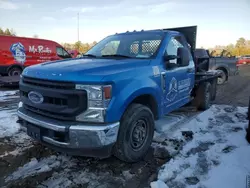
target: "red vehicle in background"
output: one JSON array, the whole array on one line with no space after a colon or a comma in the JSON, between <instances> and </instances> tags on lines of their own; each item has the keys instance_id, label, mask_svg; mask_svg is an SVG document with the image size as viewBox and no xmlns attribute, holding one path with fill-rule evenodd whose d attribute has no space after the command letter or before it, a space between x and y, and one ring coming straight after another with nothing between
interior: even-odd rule
<instances>
[{"instance_id":1,"label":"red vehicle in background","mask_svg":"<svg viewBox=\"0 0 250 188\"><path fill-rule=\"evenodd\" d=\"M30 38L11 36L0 35L0 75L6 76L16 76L20 75L23 69L28 66L50 61L58 60L68 58L72 58L72 56L59 44L53 41L41 39L34 38Z\"/></svg>"},{"instance_id":2,"label":"red vehicle in background","mask_svg":"<svg viewBox=\"0 0 250 188\"><path fill-rule=\"evenodd\" d=\"M67 51L71 54L72 58L77 58L81 56L81 55L78 50L69 50Z\"/></svg>"},{"instance_id":3,"label":"red vehicle in background","mask_svg":"<svg viewBox=\"0 0 250 188\"><path fill-rule=\"evenodd\" d=\"M250 55L247 55L239 57L239 61L238 59L237 65L242 65L249 64L250 66Z\"/></svg>"}]
</instances>

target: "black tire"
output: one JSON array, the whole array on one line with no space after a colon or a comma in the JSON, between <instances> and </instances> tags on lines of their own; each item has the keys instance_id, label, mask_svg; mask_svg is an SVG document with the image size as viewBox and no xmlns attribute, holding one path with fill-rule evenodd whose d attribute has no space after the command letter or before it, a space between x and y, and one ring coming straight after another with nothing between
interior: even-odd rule
<instances>
[{"instance_id":1,"label":"black tire","mask_svg":"<svg viewBox=\"0 0 250 188\"><path fill-rule=\"evenodd\" d=\"M224 84L226 82L227 78L227 74L225 70L219 69L221 72L221 73L217 80L217 84L220 85Z\"/></svg>"},{"instance_id":2,"label":"black tire","mask_svg":"<svg viewBox=\"0 0 250 188\"><path fill-rule=\"evenodd\" d=\"M142 159L146 154L151 145L154 133L154 128L155 126L154 121L154 117L150 109L146 106L139 104L134 103L130 105L124 114L121 120L120 125L117 141L113 149L114 155L121 160L127 162L136 162Z\"/></svg>"},{"instance_id":3,"label":"black tire","mask_svg":"<svg viewBox=\"0 0 250 188\"><path fill-rule=\"evenodd\" d=\"M196 95L195 100L195 104L198 110L202 110L202 111L206 110L210 108L211 100L211 84L209 82L205 82L201 84L200 85L196 92L197 92Z\"/></svg>"},{"instance_id":4,"label":"black tire","mask_svg":"<svg viewBox=\"0 0 250 188\"><path fill-rule=\"evenodd\" d=\"M22 69L18 67L13 67L9 69L8 72L8 76L17 76L21 75L22 71Z\"/></svg>"},{"instance_id":5,"label":"black tire","mask_svg":"<svg viewBox=\"0 0 250 188\"><path fill-rule=\"evenodd\" d=\"M216 99L217 89L217 81L215 78L211 83L211 101L214 101Z\"/></svg>"},{"instance_id":6,"label":"black tire","mask_svg":"<svg viewBox=\"0 0 250 188\"><path fill-rule=\"evenodd\" d=\"M246 135L246 139L250 145L250 128L249 125L246 131L247 132Z\"/></svg>"}]
</instances>

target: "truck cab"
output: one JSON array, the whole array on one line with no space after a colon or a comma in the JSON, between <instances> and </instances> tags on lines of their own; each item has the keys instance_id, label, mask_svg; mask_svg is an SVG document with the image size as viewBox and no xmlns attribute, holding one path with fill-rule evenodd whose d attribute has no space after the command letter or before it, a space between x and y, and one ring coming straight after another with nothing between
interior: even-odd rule
<instances>
[{"instance_id":1,"label":"truck cab","mask_svg":"<svg viewBox=\"0 0 250 188\"><path fill-rule=\"evenodd\" d=\"M187 104L199 95L196 101L197 107L201 109L207 109L212 95L210 82L199 84L196 78L195 66L193 58L193 51L195 47L196 26L181 29L169 29L121 33L109 36L101 41L80 58L49 62L29 67L24 70L19 84L21 99L18 110L18 115L23 126L27 128L27 134L47 146L66 153L103 158L113 154L123 161L132 162L138 161L144 156L151 144L154 131L155 121L167 114ZM205 77L200 75L198 77L206 81Z\"/></svg>"}]
</instances>

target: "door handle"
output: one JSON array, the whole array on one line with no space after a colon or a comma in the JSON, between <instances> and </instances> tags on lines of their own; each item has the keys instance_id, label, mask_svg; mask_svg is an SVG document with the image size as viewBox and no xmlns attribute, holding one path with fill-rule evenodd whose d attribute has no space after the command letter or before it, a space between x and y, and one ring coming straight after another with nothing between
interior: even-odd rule
<instances>
[{"instance_id":1,"label":"door handle","mask_svg":"<svg viewBox=\"0 0 250 188\"><path fill-rule=\"evenodd\" d=\"M194 68L187 68L187 73L190 73L194 72Z\"/></svg>"}]
</instances>

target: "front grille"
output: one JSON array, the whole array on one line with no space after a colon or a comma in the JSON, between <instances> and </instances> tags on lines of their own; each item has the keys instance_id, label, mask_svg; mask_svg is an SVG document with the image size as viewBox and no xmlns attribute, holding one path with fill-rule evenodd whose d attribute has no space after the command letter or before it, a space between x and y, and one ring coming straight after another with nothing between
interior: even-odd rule
<instances>
[{"instance_id":1,"label":"front grille","mask_svg":"<svg viewBox=\"0 0 250 188\"><path fill-rule=\"evenodd\" d=\"M70 120L68 121L72 120L71 121L75 120L75 118L71 116L66 116L68 115L58 113L45 110L44 110L34 107L25 104L24 107L25 109L35 113L49 117L60 120Z\"/></svg>"},{"instance_id":2,"label":"front grille","mask_svg":"<svg viewBox=\"0 0 250 188\"><path fill-rule=\"evenodd\" d=\"M65 82L53 81L43 80L31 78L23 77L20 81L19 87L20 89L20 96L25 108L28 110L38 114L56 119L63 120L75 120L75 117L81 113L87 110L87 92L84 90L74 90L74 84ZM34 91L39 93L43 96L44 100L41 104L35 104L30 101L28 95L30 91Z\"/></svg>"},{"instance_id":3,"label":"front grille","mask_svg":"<svg viewBox=\"0 0 250 188\"><path fill-rule=\"evenodd\" d=\"M59 89L63 89L68 90L73 89L75 88L75 84L70 82L53 81L46 80L42 79L31 78L27 77L24 76L22 79L23 83L36 86L50 88Z\"/></svg>"},{"instance_id":4,"label":"front grille","mask_svg":"<svg viewBox=\"0 0 250 188\"><path fill-rule=\"evenodd\" d=\"M66 99L54 97L46 97L45 95L44 100L43 102L46 103L51 104L64 106L68 105L68 101ZM25 97L28 98L28 92L20 91L20 95Z\"/></svg>"}]
</instances>

